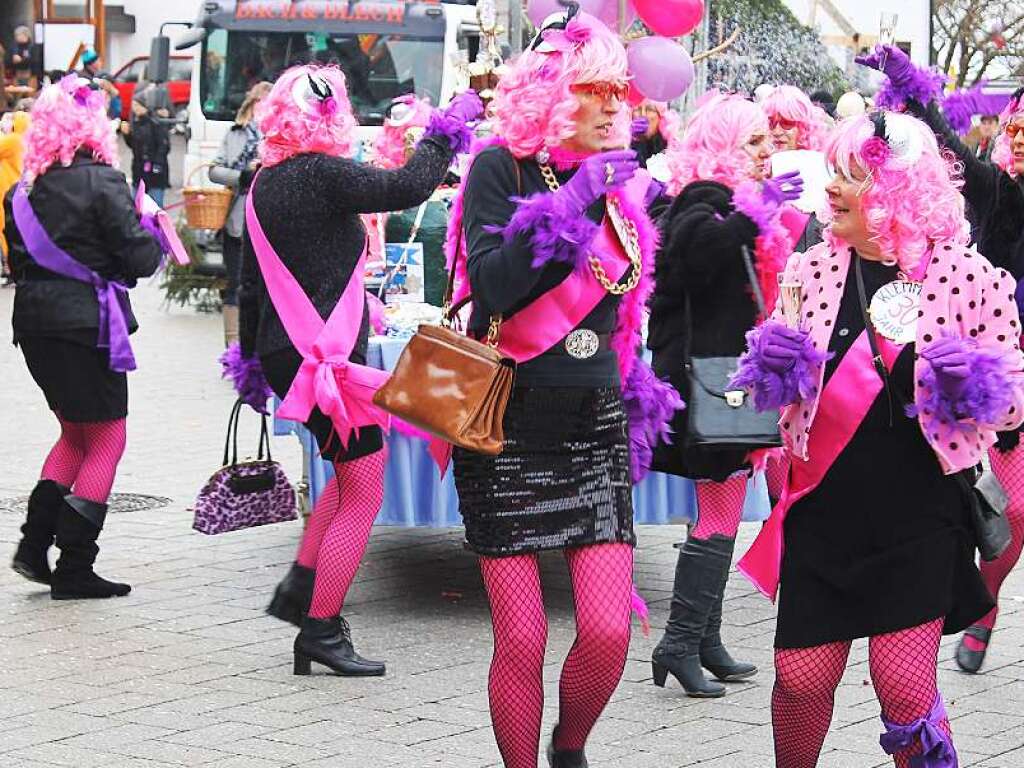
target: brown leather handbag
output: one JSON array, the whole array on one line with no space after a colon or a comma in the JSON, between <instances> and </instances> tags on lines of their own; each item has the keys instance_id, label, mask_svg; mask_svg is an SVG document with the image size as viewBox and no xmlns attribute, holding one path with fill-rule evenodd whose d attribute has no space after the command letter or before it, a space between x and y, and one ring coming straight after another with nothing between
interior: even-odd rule
<instances>
[{"instance_id":1,"label":"brown leather handbag","mask_svg":"<svg viewBox=\"0 0 1024 768\"><path fill-rule=\"evenodd\" d=\"M375 405L414 426L467 450L492 455L501 453L504 441L503 418L513 385L516 363L496 349L501 317L492 317L486 343L468 337L453 328L453 319L471 297L466 297L455 306L451 306L454 276L454 262L448 278L441 326L421 325L402 352L390 379L374 396Z\"/></svg>"}]
</instances>

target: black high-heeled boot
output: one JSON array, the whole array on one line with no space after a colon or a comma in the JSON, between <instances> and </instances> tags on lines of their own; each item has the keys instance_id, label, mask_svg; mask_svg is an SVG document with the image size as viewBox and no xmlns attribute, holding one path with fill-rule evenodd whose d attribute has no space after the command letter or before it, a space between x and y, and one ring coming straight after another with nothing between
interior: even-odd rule
<instances>
[{"instance_id":1,"label":"black high-heeled boot","mask_svg":"<svg viewBox=\"0 0 1024 768\"><path fill-rule=\"evenodd\" d=\"M367 676L381 676L385 674L386 668L383 662L371 661L363 658L355 652L348 623L341 617L318 619L307 616L302 619L301 630L294 643L294 675L311 675L311 661L314 661L328 667L337 675L358 677Z\"/></svg>"},{"instance_id":2,"label":"black high-heeled boot","mask_svg":"<svg viewBox=\"0 0 1024 768\"><path fill-rule=\"evenodd\" d=\"M979 672L983 664L991 638L992 630L979 624L974 624L967 628L961 637L956 648L955 661L961 670L970 674L975 674ZM965 640L968 636L984 644L984 648L978 652L967 647Z\"/></svg>"},{"instance_id":3,"label":"black high-heeled boot","mask_svg":"<svg viewBox=\"0 0 1024 768\"><path fill-rule=\"evenodd\" d=\"M58 515L55 542L61 553L52 576L51 587L51 598L55 600L92 599L126 596L131 590L131 585L107 581L96 574L93 568L99 549L96 543L103 526L108 509L107 505L70 495L65 497L65 502Z\"/></svg>"},{"instance_id":4,"label":"black high-heeled boot","mask_svg":"<svg viewBox=\"0 0 1024 768\"><path fill-rule=\"evenodd\" d=\"M724 645L721 636L722 613L725 590L736 539L716 535L707 540L708 547L716 549L721 570L720 582L717 597L712 606L707 625L700 646L699 654L701 665L719 680L725 682L733 682L747 679L757 674L758 668L753 664L735 661Z\"/></svg>"},{"instance_id":5,"label":"black high-heeled boot","mask_svg":"<svg viewBox=\"0 0 1024 768\"><path fill-rule=\"evenodd\" d=\"M547 757L550 768L588 768L589 764L585 755L584 750L558 750L555 746L555 740L558 729L556 725L547 749Z\"/></svg>"},{"instance_id":6,"label":"black high-heeled boot","mask_svg":"<svg viewBox=\"0 0 1024 768\"><path fill-rule=\"evenodd\" d=\"M64 496L69 493L70 489L51 480L42 479L38 482L28 499L25 523L20 527L23 537L19 543L12 562L12 569L28 580L41 584L50 585L52 576L47 555L48 549L54 544L57 520L60 510L64 505Z\"/></svg>"},{"instance_id":7,"label":"black high-heeled boot","mask_svg":"<svg viewBox=\"0 0 1024 768\"><path fill-rule=\"evenodd\" d=\"M272 599L266 610L267 614L300 628L303 618L309 609L312 599L315 577L315 570L293 563L287 574L277 586Z\"/></svg>"},{"instance_id":8,"label":"black high-heeled boot","mask_svg":"<svg viewBox=\"0 0 1024 768\"><path fill-rule=\"evenodd\" d=\"M719 554L707 541L689 537L680 549L676 570L670 614L665 633L652 654L652 670L654 684L664 688L668 674L672 674L683 687L688 696L699 698L715 698L725 695L725 686L705 678L700 662L699 649L717 593L720 576Z\"/></svg>"}]
</instances>

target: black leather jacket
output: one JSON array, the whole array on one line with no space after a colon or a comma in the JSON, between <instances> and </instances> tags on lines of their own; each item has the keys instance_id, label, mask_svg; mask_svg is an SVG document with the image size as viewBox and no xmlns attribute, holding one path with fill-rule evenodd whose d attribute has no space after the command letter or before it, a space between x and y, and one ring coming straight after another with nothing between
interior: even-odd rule
<instances>
[{"instance_id":1,"label":"black leather jacket","mask_svg":"<svg viewBox=\"0 0 1024 768\"><path fill-rule=\"evenodd\" d=\"M54 165L35 181L30 196L32 207L44 228L56 245L99 275L133 287L138 278L152 275L160 264L162 253L156 239L140 227L131 192L123 174L114 168L97 162L87 155L78 155L70 166ZM14 220L12 205L13 188L4 201L6 216L6 235L10 248L11 268L17 285L13 313L14 342L26 336L48 336L96 344L99 314L95 289L90 285L55 274L37 265L28 254ZM127 316L130 332L138 327L130 309Z\"/></svg>"}]
</instances>

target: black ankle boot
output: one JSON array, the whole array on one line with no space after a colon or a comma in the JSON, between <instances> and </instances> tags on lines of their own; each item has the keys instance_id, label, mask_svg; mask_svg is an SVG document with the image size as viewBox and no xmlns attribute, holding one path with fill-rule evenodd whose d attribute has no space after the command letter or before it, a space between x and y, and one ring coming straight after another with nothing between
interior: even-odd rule
<instances>
[{"instance_id":1,"label":"black ankle boot","mask_svg":"<svg viewBox=\"0 0 1024 768\"><path fill-rule=\"evenodd\" d=\"M706 679L701 668L699 650L716 597L720 576L719 556L710 543L690 536L679 551L669 620L663 637L652 654L652 669L655 686L664 687L669 672L675 677L690 697L715 698L725 695L724 686Z\"/></svg>"},{"instance_id":2,"label":"black ankle boot","mask_svg":"<svg viewBox=\"0 0 1024 768\"><path fill-rule=\"evenodd\" d=\"M108 581L95 574L93 568L99 549L96 543L107 513L107 505L68 495L57 519L56 544L61 553L52 576L51 589L51 598L55 600L94 599L125 596L131 591L130 585Z\"/></svg>"},{"instance_id":3,"label":"black ankle boot","mask_svg":"<svg viewBox=\"0 0 1024 768\"><path fill-rule=\"evenodd\" d=\"M46 553L54 542L57 518L60 510L64 505L64 496L69 493L69 489L53 481L44 479L39 481L29 497L25 522L21 528L23 537L18 546L12 562L12 569L28 580L47 585L51 584L51 571Z\"/></svg>"},{"instance_id":4,"label":"black ankle boot","mask_svg":"<svg viewBox=\"0 0 1024 768\"><path fill-rule=\"evenodd\" d=\"M975 623L965 630L957 645L955 656L955 661L961 670L974 675L979 672L983 664L991 638L992 630ZM979 651L972 650L966 646L965 639L969 636L984 644L984 648Z\"/></svg>"},{"instance_id":5,"label":"black ankle boot","mask_svg":"<svg viewBox=\"0 0 1024 768\"><path fill-rule=\"evenodd\" d=\"M547 749L547 757L550 768L588 768L589 765L584 750L557 750L555 746L555 742L558 726L556 725Z\"/></svg>"},{"instance_id":6,"label":"black ankle boot","mask_svg":"<svg viewBox=\"0 0 1024 768\"><path fill-rule=\"evenodd\" d=\"M725 590L736 539L714 535L706 543L708 547L716 550L721 570L720 584L717 597L710 612L706 629L700 645L700 664L719 680L725 682L741 681L757 674L758 668L753 664L735 661L724 645L721 636L722 613Z\"/></svg>"},{"instance_id":7,"label":"black ankle boot","mask_svg":"<svg viewBox=\"0 0 1024 768\"><path fill-rule=\"evenodd\" d=\"M381 676L385 674L386 668L384 663L364 659L354 651L350 629L346 621L341 617L326 619L318 619L307 616L303 618L300 632L294 642L294 675L311 675L311 662L315 661L329 668L336 674L342 676Z\"/></svg>"},{"instance_id":8,"label":"black ankle boot","mask_svg":"<svg viewBox=\"0 0 1024 768\"><path fill-rule=\"evenodd\" d=\"M301 628L302 620L309 608L312 598L316 570L293 563L289 571L276 588L271 602L266 610L267 614Z\"/></svg>"}]
</instances>

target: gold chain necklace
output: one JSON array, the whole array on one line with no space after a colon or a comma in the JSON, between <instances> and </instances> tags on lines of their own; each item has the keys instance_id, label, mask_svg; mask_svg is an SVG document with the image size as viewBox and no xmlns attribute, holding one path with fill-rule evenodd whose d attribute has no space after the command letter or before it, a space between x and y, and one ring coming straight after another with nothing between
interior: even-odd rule
<instances>
[{"instance_id":1,"label":"gold chain necklace","mask_svg":"<svg viewBox=\"0 0 1024 768\"><path fill-rule=\"evenodd\" d=\"M616 283L609 278L598 258L592 253L588 255L588 264L594 276L605 290L612 295L621 296L636 288L639 283L643 270L642 257L636 223L623 216L618 199L610 196L606 198L609 217L625 249L631 265L631 271L626 283ZM560 184L552 168L545 164L539 164L541 174L550 191L554 193L559 190Z\"/></svg>"}]
</instances>

